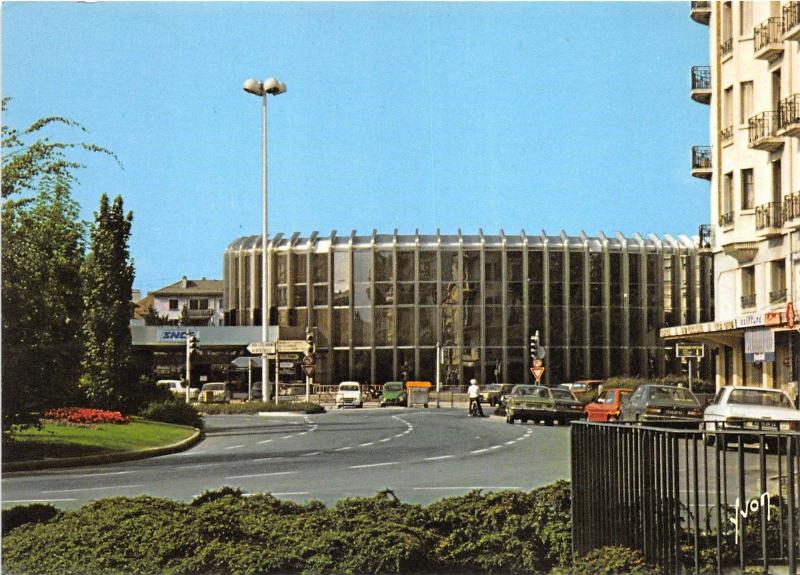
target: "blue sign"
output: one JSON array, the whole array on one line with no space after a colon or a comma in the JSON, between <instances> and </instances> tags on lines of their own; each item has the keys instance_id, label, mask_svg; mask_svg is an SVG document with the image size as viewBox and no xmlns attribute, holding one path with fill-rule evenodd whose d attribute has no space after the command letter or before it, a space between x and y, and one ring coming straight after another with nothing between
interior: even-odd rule
<instances>
[{"instance_id":1,"label":"blue sign","mask_svg":"<svg viewBox=\"0 0 800 575\"><path fill-rule=\"evenodd\" d=\"M160 328L158 334L158 341L167 343L172 342L185 342L188 336L193 335L197 336L197 331L178 327L174 327L170 328Z\"/></svg>"}]
</instances>

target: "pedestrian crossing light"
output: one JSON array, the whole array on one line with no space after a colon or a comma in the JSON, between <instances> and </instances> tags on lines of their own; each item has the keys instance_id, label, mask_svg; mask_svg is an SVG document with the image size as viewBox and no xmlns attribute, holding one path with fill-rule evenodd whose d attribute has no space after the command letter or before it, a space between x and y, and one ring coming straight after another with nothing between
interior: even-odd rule
<instances>
[{"instance_id":1,"label":"pedestrian crossing light","mask_svg":"<svg viewBox=\"0 0 800 575\"><path fill-rule=\"evenodd\" d=\"M190 356L196 355L197 349L197 336L193 335L189 335L187 338L187 354Z\"/></svg>"},{"instance_id":2,"label":"pedestrian crossing light","mask_svg":"<svg viewBox=\"0 0 800 575\"><path fill-rule=\"evenodd\" d=\"M308 347L307 350L307 355L311 355L315 353L315 349L316 345L315 341L315 337L313 332L306 332L306 342Z\"/></svg>"},{"instance_id":3,"label":"pedestrian crossing light","mask_svg":"<svg viewBox=\"0 0 800 575\"><path fill-rule=\"evenodd\" d=\"M539 331L537 330L534 334L530 336L530 348L531 360L539 359L539 347L540 343L539 338Z\"/></svg>"}]
</instances>

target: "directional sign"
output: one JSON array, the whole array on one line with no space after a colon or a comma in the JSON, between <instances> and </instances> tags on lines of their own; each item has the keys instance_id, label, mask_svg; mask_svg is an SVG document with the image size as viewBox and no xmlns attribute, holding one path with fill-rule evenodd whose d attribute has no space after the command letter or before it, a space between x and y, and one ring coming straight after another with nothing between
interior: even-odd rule
<instances>
[{"instance_id":1,"label":"directional sign","mask_svg":"<svg viewBox=\"0 0 800 575\"><path fill-rule=\"evenodd\" d=\"M281 340L277 342L277 349L278 353L305 353L308 349L308 343L304 340Z\"/></svg>"},{"instance_id":2,"label":"directional sign","mask_svg":"<svg viewBox=\"0 0 800 575\"><path fill-rule=\"evenodd\" d=\"M541 366L537 367L534 367L530 368L530 370L534 376L537 383L540 381L543 374L545 370L545 368Z\"/></svg>"},{"instance_id":3,"label":"directional sign","mask_svg":"<svg viewBox=\"0 0 800 575\"><path fill-rule=\"evenodd\" d=\"M676 343L676 357L681 358L704 358L704 345L702 344Z\"/></svg>"},{"instance_id":4,"label":"directional sign","mask_svg":"<svg viewBox=\"0 0 800 575\"><path fill-rule=\"evenodd\" d=\"M256 355L266 355L264 354L273 355L276 351L274 342L254 342L249 344L247 348L250 353Z\"/></svg>"}]
</instances>

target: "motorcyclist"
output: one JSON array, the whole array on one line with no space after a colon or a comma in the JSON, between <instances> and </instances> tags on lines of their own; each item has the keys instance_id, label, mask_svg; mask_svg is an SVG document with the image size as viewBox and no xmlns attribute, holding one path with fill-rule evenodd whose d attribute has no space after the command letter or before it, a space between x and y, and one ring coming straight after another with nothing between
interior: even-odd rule
<instances>
[{"instance_id":1,"label":"motorcyclist","mask_svg":"<svg viewBox=\"0 0 800 575\"><path fill-rule=\"evenodd\" d=\"M482 410L480 398L480 391L476 379L471 379L468 389L469 406L468 413L472 416L474 408L476 414L484 418L484 414Z\"/></svg>"}]
</instances>

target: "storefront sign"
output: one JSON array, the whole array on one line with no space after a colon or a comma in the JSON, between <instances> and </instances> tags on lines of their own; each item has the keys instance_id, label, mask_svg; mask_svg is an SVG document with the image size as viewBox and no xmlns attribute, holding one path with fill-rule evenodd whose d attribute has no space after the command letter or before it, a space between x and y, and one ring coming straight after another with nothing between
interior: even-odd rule
<instances>
[{"instance_id":1,"label":"storefront sign","mask_svg":"<svg viewBox=\"0 0 800 575\"><path fill-rule=\"evenodd\" d=\"M747 315L741 316L736 319L736 327L739 328L756 327L765 325L764 315L760 314L749 314Z\"/></svg>"},{"instance_id":2,"label":"storefront sign","mask_svg":"<svg viewBox=\"0 0 800 575\"><path fill-rule=\"evenodd\" d=\"M783 324L783 313L779 311L773 311L769 312L765 312L764 317L764 321L763 325L768 326L779 326Z\"/></svg>"},{"instance_id":3,"label":"storefront sign","mask_svg":"<svg viewBox=\"0 0 800 575\"><path fill-rule=\"evenodd\" d=\"M173 342L177 343L185 341L189 335L197 335L196 331L178 327L170 327L166 328L160 328L158 331L158 342Z\"/></svg>"}]
</instances>

